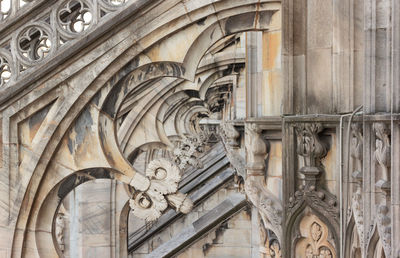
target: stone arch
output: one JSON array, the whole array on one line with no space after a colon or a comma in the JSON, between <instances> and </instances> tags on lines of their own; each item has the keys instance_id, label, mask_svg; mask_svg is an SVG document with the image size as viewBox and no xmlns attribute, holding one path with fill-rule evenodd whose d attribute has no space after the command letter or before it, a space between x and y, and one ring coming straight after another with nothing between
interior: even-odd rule
<instances>
[{"instance_id":1,"label":"stone arch","mask_svg":"<svg viewBox=\"0 0 400 258\"><path fill-rule=\"evenodd\" d=\"M304 217L309 216L313 216L324 224L332 237L333 243L331 243L332 248L334 243L335 248L333 250L336 254L339 246L338 239L338 233L331 224L331 221L327 218L317 209L315 209L309 205L308 205L307 201L302 201L297 207L295 211L290 213L290 217L287 217L286 223L286 227L284 227L284 240L286 244L291 247L290 254L284 253L283 256L293 257L297 257L296 248L297 244L299 240L299 236L302 236L299 228L302 221ZM284 248L284 252L288 252Z\"/></svg>"},{"instance_id":2,"label":"stone arch","mask_svg":"<svg viewBox=\"0 0 400 258\"><path fill-rule=\"evenodd\" d=\"M329 242L329 229L327 225L315 215L310 212L305 214L300 220L298 224L298 228L299 236L296 240L292 248L294 249L294 253L298 257L307 257L308 254L316 255L317 253L321 255L323 251L329 258L329 254L332 257L337 257L334 246Z\"/></svg>"},{"instance_id":3,"label":"stone arch","mask_svg":"<svg viewBox=\"0 0 400 258\"><path fill-rule=\"evenodd\" d=\"M378 229L376 224L375 223L370 233L366 249L367 249L367 253L366 257L369 258L384 258L385 256L381 257L379 256L375 256L378 254L378 250L379 248L384 255L384 252L383 247L381 243L379 234Z\"/></svg>"},{"instance_id":4,"label":"stone arch","mask_svg":"<svg viewBox=\"0 0 400 258\"><path fill-rule=\"evenodd\" d=\"M115 82L122 78L131 71L139 66L138 59L128 61L122 54L115 58L115 62L105 66L102 72L90 79L89 85L70 102L65 102L61 103L62 107L57 112L58 121L56 126L50 124L44 129L49 136L49 140L42 143L41 155L35 159L35 165L28 171L33 171L29 183L20 187L24 194L29 187L30 193L25 196L17 195L27 207L26 211L16 207L17 211L20 215L16 223L18 228L25 231L29 222L30 207L32 207L34 197L38 191L42 176L47 172L46 160L50 159L56 151L60 141L64 136L66 131L77 117L85 106L89 104L97 107L101 101L104 101L105 95L102 94L110 91L111 88L114 88ZM14 236L13 245L13 250L21 250L25 242L24 237L21 231L16 231ZM248 22L236 30L228 31L231 33L255 29L264 29L264 27L254 27L252 23ZM135 173L127 166L121 172L127 176L126 180ZM171 69L178 68L181 77L185 72L180 65L175 66L171 63ZM104 150L114 150L119 151L117 144L110 149L106 147ZM119 59L123 60L124 66L121 70L121 65L116 62ZM260 10L253 9L254 16L248 16L254 18L258 16L254 14ZM105 113L113 111L106 108L103 110ZM97 96L96 94L102 86L103 90ZM131 49L124 53L136 53ZM18 256L18 251L14 251L13 256ZM262 22L257 22L257 26L261 26ZM78 96L83 101L77 101ZM112 161L111 164L114 165L118 163ZM116 73L115 70L120 70L120 73ZM122 163L127 163L123 158ZM113 136L112 134L106 135L102 136ZM226 23L231 25L232 21ZM158 65L163 63L151 64ZM175 76L174 72L170 73ZM100 130L101 133L106 132ZM167 75L164 72L163 76ZM241 6L237 11L242 8ZM155 79L157 76L153 76Z\"/></svg>"},{"instance_id":5,"label":"stone arch","mask_svg":"<svg viewBox=\"0 0 400 258\"><path fill-rule=\"evenodd\" d=\"M344 250L346 257L357 258L361 258L363 250L362 249L363 247L360 242L360 237L357 230L356 225L354 218L353 213L352 213L348 224L346 230L345 234L346 238Z\"/></svg>"},{"instance_id":6,"label":"stone arch","mask_svg":"<svg viewBox=\"0 0 400 258\"><path fill-rule=\"evenodd\" d=\"M55 217L62 201L75 187L92 180L101 179L115 179L115 173L119 173L112 169L106 168L91 168L75 172L62 179L55 185L51 189L47 194L45 198L38 209L38 216L36 217L35 225L35 237L34 241L36 242L39 257L49 257L62 256L54 235L55 221ZM23 255L28 255L25 248Z\"/></svg>"}]
</instances>

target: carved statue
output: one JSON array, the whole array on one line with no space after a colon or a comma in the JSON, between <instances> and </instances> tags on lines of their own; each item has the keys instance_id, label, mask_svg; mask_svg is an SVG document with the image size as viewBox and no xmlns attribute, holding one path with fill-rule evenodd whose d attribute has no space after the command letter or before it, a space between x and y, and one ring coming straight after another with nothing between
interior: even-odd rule
<instances>
[{"instance_id":1,"label":"carved statue","mask_svg":"<svg viewBox=\"0 0 400 258\"><path fill-rule=\"evenodd\" d=\"M362 171L363 147L363 142L362 125L358 123L354 123L351 125L352 129L351 152L351 157L355 159L355 167L352 176L356 181L356 190L353 192L351 204L351 209L353 213L356 228L359 238L361 248L362 247L364 246L364 227L363 210L362 187L362 182L363 178ZM361 249L363 253L364 248Z\"/></svg>"},{"instance_id":2,"label":"carved statue","mask_svg":"<svg viewBox=\"0 0 400 258\"><path fill-rule=\"evenodd\" d=\"M390 173L389 169L391 165L391 156L390 133L391 135L390 129L386 123L378 123L374 123L373 128L376 134L377 139L376 140L376 145L375 158L381 167L382 169L382 178L377 182L377 186L381 188L383 192L384 191L388 191L390 187Z\"/></svg>"},{"instance_id":3,"label":"carved statue","mask_svg":"<svg viewBox=\"0 0 400 258\"><path fill-rule=\"evenodd\" d=\"M391 151L390 138L391 132L390 128L387 123L379 122L373 124L373 128L377 137L376 142L375 158L379 164L382 169L382 173L381 176L376 183L376 185L384 194L383 198L380 204L377 205L377 217L376 221L379 234L384 251L387 257L391 257L391 226L390 203L390 178L391 156Z\"/></svg>"}]
</instances>

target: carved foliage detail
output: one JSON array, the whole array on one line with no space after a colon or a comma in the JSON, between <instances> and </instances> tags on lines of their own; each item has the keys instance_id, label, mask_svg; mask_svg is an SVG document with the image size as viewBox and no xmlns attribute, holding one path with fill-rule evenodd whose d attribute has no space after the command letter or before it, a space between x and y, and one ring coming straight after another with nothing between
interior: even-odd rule
<instances>
[{"instance_id":1,"label":"carved foliage detail","mask_svg":"<svg viewBox=\"0 0 400 258\"><path fill-rule=\"evenodd\" d=\"M295 212L297 210L301 207L304 202L309 206L314 209L319 211L327 218L332 221L332 224L337 224L339 219L339 210L337 206L337 201L335 197L331 194L323 190L316 190L315 186L309 186L309 187L301 185L298 191L295 192L294 196L290 197L288 205L287 217L290 218Z\"/></svg>"},{"instance_id":2,"label":"carved foliage detail","mask_svg":"<svg viewBox=\"0 0 400 258\"><path fill-rule=\"evenodd\" d=\"M318 123L305 123L301 124L297 124L295 128L297 135L297 153L304 157L306 167L320 167L320 159L326 156L327 152L327 148L325 144L320 140L319 135L323 130L322 124Z\"/></svg>"},{"instance_id":3,"label":"carved foliage detail","mask_svg":"<svg viewBox=\"0 0 400 258\"><path fill-rule=\"evenodd\" d=\"M64 252L65 248L64 234L65 226L65 214L61 212L59 212L56 217L56 228L55 226L56 239L61 252Z\"/></svg>"},{"instance_id":4,"label":"carved foliage detail","mask_svg":"<svg viewBox=\"0 0 400 258\"><path fill-rule=\"evenodd\" d=\"M150 162L146 171L146 175L150 182L150 183L146 191L135 191L133 196L129 203L134 215L140 218L145 219L148 221L153 221L160 217L163 211L168 207L168 203L182 213L189 213L193 205L190 199L184 194L177 192L179 182L181 178L180 171L178 167L167 159L158 159Z\"/></svg>"},{"instance_id":5,"label":"carved foliage detail","mask_svg":"<svg viewBox=\"0 0 400 258\"><path fill-rule=\"evenodd\" d=\"M337 206L337 200L335 196L323 189L319 189L317 186L317 181L321 172L323 171L321 167L321 159L327 155L328 148L326 144L322 142L319 135L323 130L322 124L316 123L304 123L300 124L296 124L295 128L297 139L297 152L299 155L304 157L304 166L300 168L300 171L305 177L306 184L300 185L297 191L289 198L289 202L287 206L287 222L289 222L294 213L306 205L319 212L330 221L334 228L338 229L339 214L339 210Z\"/></svg>"},{"instance_id":6,"label":"carved foliage detail","mask_svg":"<svg viewBox=\"0 0 400 258\"><path fill-rule=\"evenodd\" d=\"M182 140L178 141L174 150L173 149L173 154L175 157L175 162L179 167L179 168L183 170L189 165L190 165L196 168L202 168L203 166L202 162L197 158L197 154L203 152L204 143L200 137L192 136L185 136Z\"/></svg>"},{"instance_id":7,"label":"carved foliage detail","mask_svg":"<svg viewBox=\"0 0 400 258\"><path fill-rule=\"evenodd\" d=\"M280 245L278 241L276 240L274 240L270 245L270 252L271 258L278 258L282 257L282 254Z\"/></svg>"}]
</instances>

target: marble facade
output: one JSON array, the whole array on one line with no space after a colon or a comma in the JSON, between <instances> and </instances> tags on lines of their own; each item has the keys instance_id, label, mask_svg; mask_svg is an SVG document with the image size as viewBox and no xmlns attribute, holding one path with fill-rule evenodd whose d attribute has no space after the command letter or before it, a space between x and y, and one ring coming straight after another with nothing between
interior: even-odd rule
<instances>
[{"instance_id":1,"label":"marble facade","mask_svg":"<svg viewBox=\"0 0 400 258\"><path fill-rule=\"evenodd\" d=\"M315 257L400 257L400 202L399 145L400 135L400 3L394 0L34 0L2 0L0 7L0 257Z\"/></svg>"}]
</instances>

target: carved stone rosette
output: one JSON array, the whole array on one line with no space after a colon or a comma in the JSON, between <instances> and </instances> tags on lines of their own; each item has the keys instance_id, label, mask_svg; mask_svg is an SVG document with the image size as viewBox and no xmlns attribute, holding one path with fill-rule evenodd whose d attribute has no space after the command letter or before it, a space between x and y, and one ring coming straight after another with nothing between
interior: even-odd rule
<instances>
[{"instance_id":1,"label":"carved stone rosette","mask_svg":"<svg viewBox=\"0 0 400 258\"><path fill-rule=\"evenodd\" d=\"M175 210L185 213L189 213L193 205L190 199L184 194L177 191L179 182L181 178L180 169L172 162L166 159L159 159L149 162L146 172L146 176L150 183L145 191L135 191L132 198L129 202L131 208L134 215L147 221L153 221L159 218L164 210L168 207L169 204L177 209Z\"/></svg>"}]
</instances>

